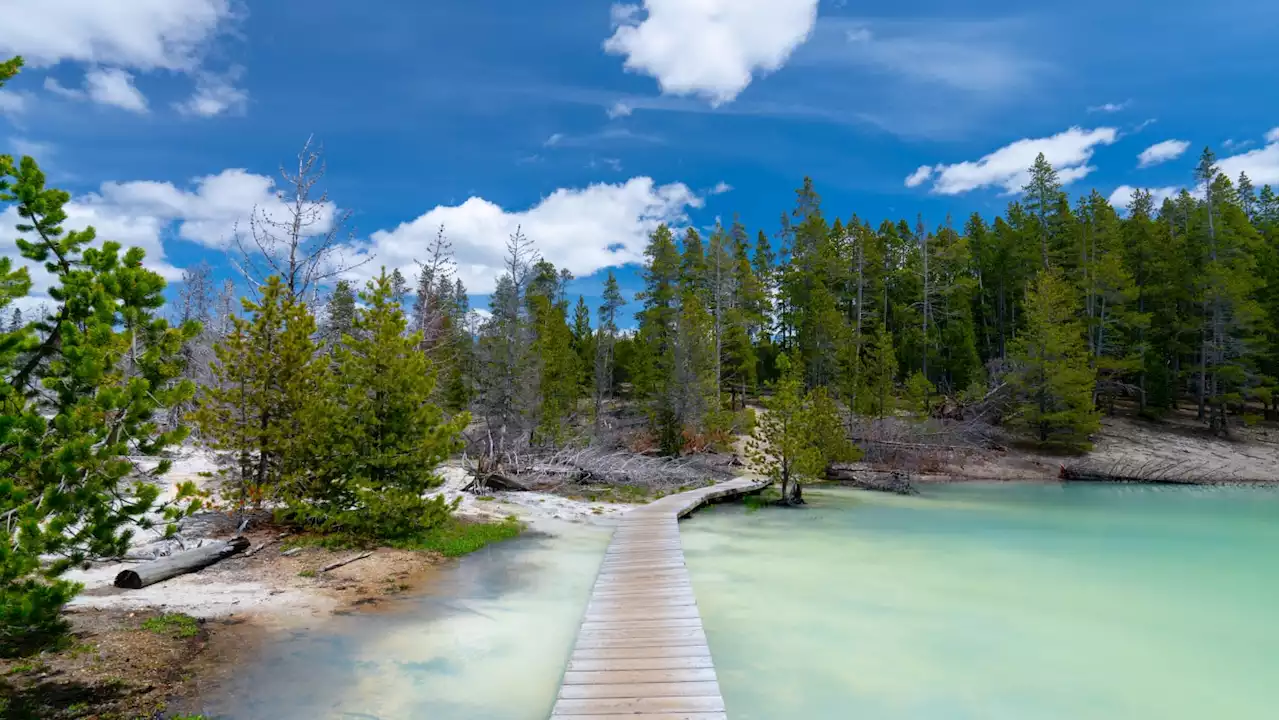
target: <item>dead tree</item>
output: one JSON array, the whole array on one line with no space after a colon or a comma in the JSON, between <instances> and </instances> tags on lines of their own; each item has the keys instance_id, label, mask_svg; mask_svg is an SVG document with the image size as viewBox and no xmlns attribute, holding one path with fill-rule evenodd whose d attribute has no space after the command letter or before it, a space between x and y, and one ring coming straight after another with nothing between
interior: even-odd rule
<instances>
[{"instance_id":1,"label":"dead tree","mask_svg":"<svg viewBox=\"0 0 1280 720\"><path fill-rule=\"evenodd\" d=\"M236 228L234 241L238 257L231 260L255 294L271 275L278 276L292 297L306 298L328 280L368 263L374 258L370 256L350 264L342 258L342 248L354 235L347 227L352 212L347 210L339 211L329 200L327 191L317 191L317 186L327 170L320 149L313 149L313 138L309 137L299 154L296 172L281 166L280 172L286 188L275 193L282 206L273 210L256 205L250 215L248 238Z\"/></svg>"}]
</instances>

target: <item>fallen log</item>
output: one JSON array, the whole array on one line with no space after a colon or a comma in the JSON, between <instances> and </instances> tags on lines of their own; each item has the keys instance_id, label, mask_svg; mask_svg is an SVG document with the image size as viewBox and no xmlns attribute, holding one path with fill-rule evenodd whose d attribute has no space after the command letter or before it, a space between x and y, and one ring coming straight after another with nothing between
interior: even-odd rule
<instances>
[{"instance_id":1,"label":"fallen log","mask_svg":"<svg viewBox=\"0 0 1280 720\"><path fill-rule=\"evenodd\" d=\"M519 491L528 491L529 487L509 476L498 473L489 473L481 477L475 477L469 482L462 486L460 490L466 492L472 492L492 490Z\"/></svg>"},{"instance_id":2,"label":"fallen log","mask_svg":"<svg viewBox=\"0 0 1280 720\"><path fill-rule=\"evenodd\" d=\"M826 479L862 489L881 492L888 492L903 495L915 495L919 492L910 481L907 475L898 471L893 471L887 474L874 472L857 472L846 468L832 467L827 470Z\"/></svg>"},{"instance_id":3,"label":"fallen log","mask_svg":"<svg viewBox=\"0 0 1280 720\"><path fill-rule=\"evenodd\" d=\"M250 544L249 539L242 537L238 537L225 541L216 541L201 547L142 563L135 567L118 573L114 581L116 587L131 589L140 589L173 577L199 570L246 549Z\"/></svg>"},{"instance_id":4,"label":"fallen log","mask_svg":"<svg viewBox=\"0 0 1280 720\"><path fill-rule=\"evenodd\" d=\"M321 568L319 572L327 572L351 563L368 557L372 555L372 552L367 551L343 560L332 563Z\"/></svg>"}]
</instances>

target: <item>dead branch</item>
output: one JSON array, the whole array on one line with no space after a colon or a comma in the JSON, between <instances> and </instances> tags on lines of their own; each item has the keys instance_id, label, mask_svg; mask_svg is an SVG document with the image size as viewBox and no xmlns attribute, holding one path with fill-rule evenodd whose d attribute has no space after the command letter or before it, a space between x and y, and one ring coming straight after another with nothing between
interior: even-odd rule
<instances>
[{"instance_id":1,"label":"dead branch","mask_svg":"<svg viewBox=\"0 0 1280 720\"><path fill-rule=\"evenodd\" d=\"M319 572L324 573L346 565L371 556L373 554L370 550L356 555L327 565L320 569Z\"/></svg>"}]
</instances>

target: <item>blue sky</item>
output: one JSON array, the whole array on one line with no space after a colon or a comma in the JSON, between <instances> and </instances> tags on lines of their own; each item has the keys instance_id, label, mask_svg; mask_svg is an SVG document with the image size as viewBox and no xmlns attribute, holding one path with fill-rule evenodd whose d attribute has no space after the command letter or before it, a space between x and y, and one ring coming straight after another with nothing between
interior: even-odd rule
<instances>
[{"instance_id":1,"label":"blue sky","mask_svg":"<svg viewBox=\"0 0 1280 720\"><path fill-rule=\"evenodd\" d=\"M659 222L705 227L739 213L748 227L773 233L803 176L812 175L829 214L879 219L922 215L930 226L977 211L991 218L1007 205L1026 165L1041 150L1060 167L1073 193L1145 187L1168 193L1189 184L1196 155L1208 144L1227 170L1275 184L1277 178L1277 8L1257 1L1116 3L1088 0L1039 8L1003 0L969 3L782 0L655 0L635 6L595 2L308 2L233 2L229 0L43 0L35 5L0 0L0 55L24 54L29 67L0 94L0 151L36 155L54 183L73 192L72 224L94 223L101 235L144 247L168 277L202 258L227 273L225 245L256 204L270 206L276 172L311 133L323 143L328 164L324 185L337 209L353 211L350 254L410 270L441 222L458 252L461 275L482 307L508 232L519 223L549 259L579 275L571 289L595 304L604 268L616 264L625 292L639 289L635 266L647 232ZM11 255L12 211L0 217L1 251Z\"/></svg>"}]
</instances>

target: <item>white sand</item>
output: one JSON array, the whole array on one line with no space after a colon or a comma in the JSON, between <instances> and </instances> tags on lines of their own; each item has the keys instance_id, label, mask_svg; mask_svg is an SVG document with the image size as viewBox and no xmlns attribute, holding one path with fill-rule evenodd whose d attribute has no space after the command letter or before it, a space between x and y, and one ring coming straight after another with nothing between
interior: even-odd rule
<instances>
[{"instance_id":1,"label":"white sand","mask_svg":"<svg viewBox=\"0 0 1280 720\"><path fill-rule=\"evenodd\" d=\"M71 602L73 608L134 608L155 607L199 617L213 617L250 612L284 618L302 619L330 613L336 606L334 599L309 587L300 587L290 578L274 576L259 567L243 568L234 560L228 560L196 573L184 575L138 590L121 590L111 586L117 573L135 563L98 563L87 570L71 570L66 578L85 584L85 591ZM556 535L566 531L566 523L610 525L632 505L579 501L539 492L491 492L492 500L480 500L473 494L459 491L468 479L465 469L451 464L439 469L446 482L439 491L449 499L461 497L458 515L467 518L494 520L514 516L530 530ZM210 451L188 446L175 456L172 469L164 478L163 499L174 497L176 484L189 480L216 493L217 481L200 473L215 473L217 466ZM212 523L187 521L181 540L161 540L155 532L140 531L132 544L130 558L163 555L199 544ZM213 535L225 538L225 531ZM263 552L278 552L270 547Z\"/></svg>"}]
</instances>

